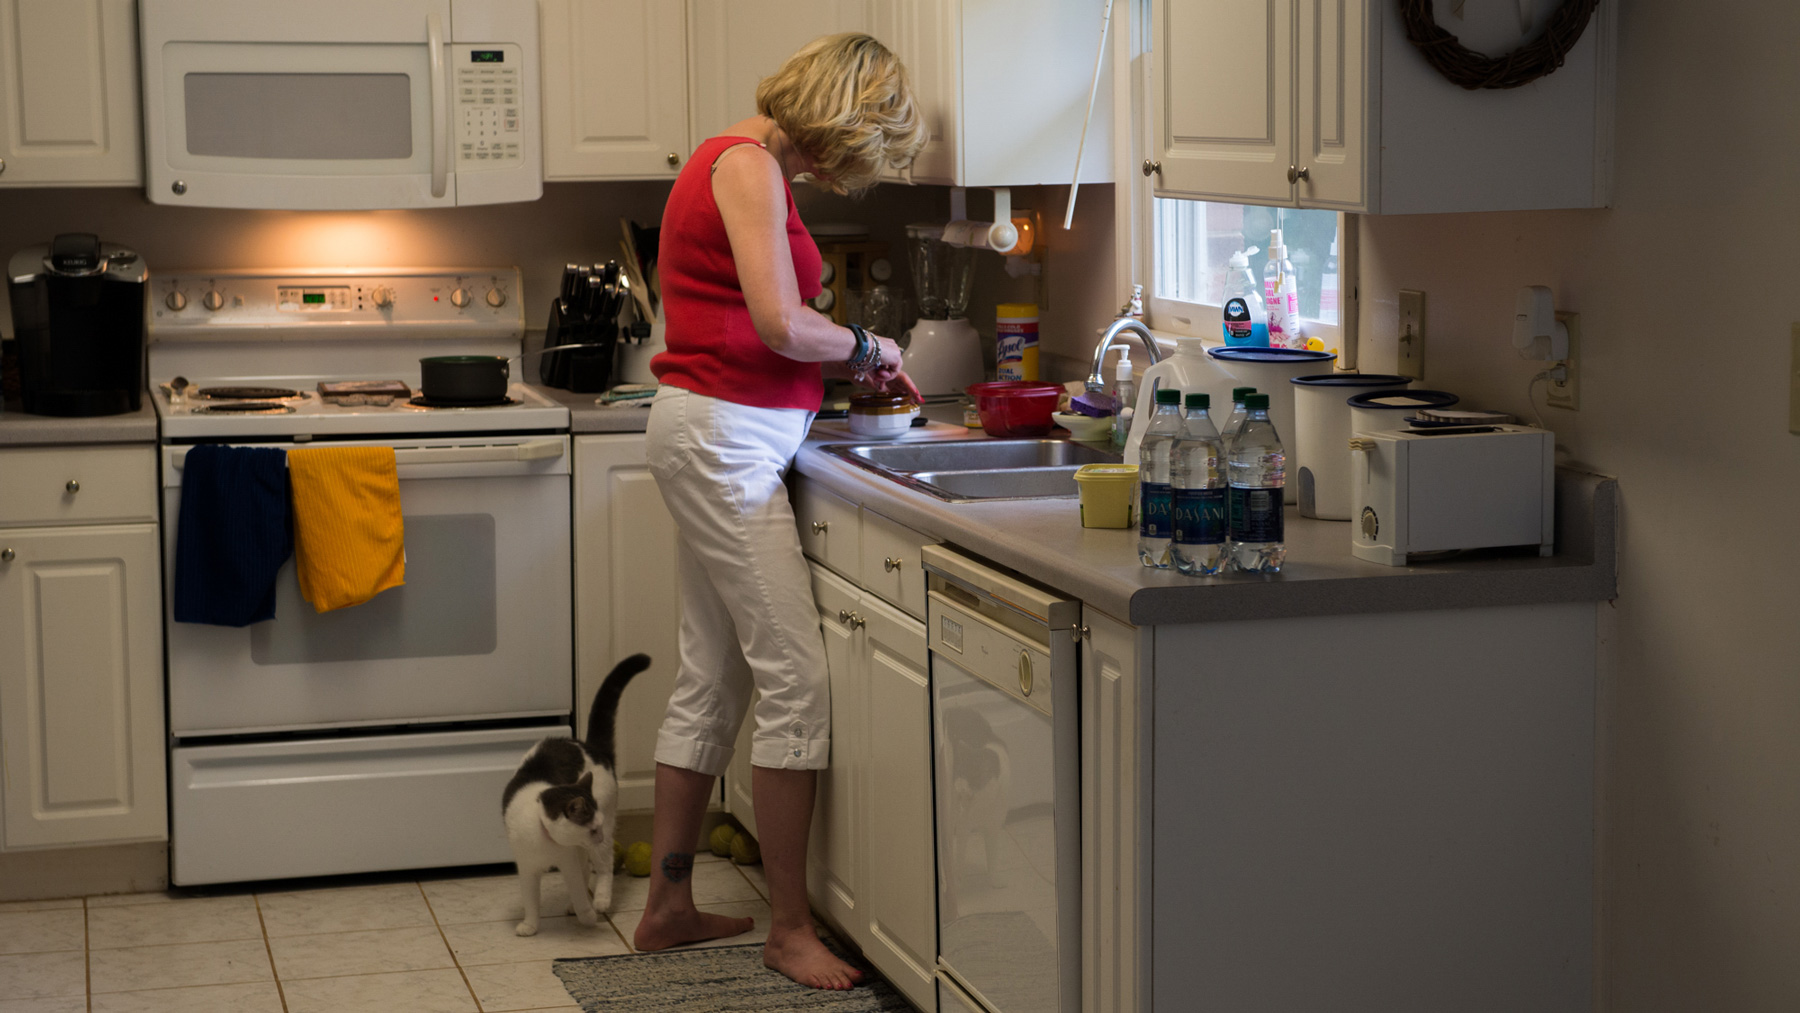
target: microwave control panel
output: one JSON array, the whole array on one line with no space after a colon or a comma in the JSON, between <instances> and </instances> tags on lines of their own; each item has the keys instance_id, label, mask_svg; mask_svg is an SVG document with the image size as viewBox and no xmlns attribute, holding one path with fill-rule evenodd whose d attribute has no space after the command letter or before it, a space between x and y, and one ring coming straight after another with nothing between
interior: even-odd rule
<instances>
[{"instance_id":1,"label":"microwave control panel","mask_svg":"<svg viewBox=\"0 0 1800 1013\"><path fill-rule=\"evenodd\" d=\"M517 45L478 45L460 44L449 47L453 70L455 157L459 171L478 170L484 166L505 167L523 163L521 51Z\"/></svg>"}]
</instances>

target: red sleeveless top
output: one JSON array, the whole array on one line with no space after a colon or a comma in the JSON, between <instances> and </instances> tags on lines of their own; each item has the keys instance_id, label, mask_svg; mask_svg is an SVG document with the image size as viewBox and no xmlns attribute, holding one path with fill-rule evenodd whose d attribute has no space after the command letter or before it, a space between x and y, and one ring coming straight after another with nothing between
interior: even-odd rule
<instances>
[{"instance_id":1,"label":"red sleeveless top","mask_svg":"<svg viewBox=\"0 0 1800 1013\"><path fill-rule=\"evenodd\" d=\"M756 333L740 284L730 244L712 189L712 166L728 146L756 141L723 135L701 143L679 175L667 200L660 233L658 268L665 321L666 350L653 358L650 368L660 382L708 396L753 407L818 409L824 392L819 363L791 360L771 350ZM786 230L801 299L808 301L820 293L821 254L797 213L791 189L784 180L787 196Z\"/></svg>"}]
</instances>

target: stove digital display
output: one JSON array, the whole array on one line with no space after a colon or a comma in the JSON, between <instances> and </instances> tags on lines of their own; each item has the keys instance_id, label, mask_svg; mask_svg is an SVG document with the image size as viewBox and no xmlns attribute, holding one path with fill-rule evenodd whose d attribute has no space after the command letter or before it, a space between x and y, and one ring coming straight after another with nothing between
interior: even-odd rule
<instances>
[{"instance_id":1,"label":"stove digital display","mask_svg":"<svg viewBox=\"0 0 1800 1013\"><path fill-rule=\"evenodd\" d=\"M315 312L352 309L355 301L349 286L330 286L314 288L282 287L278 289L277 308L281 311Z\"/></svg>"}]
</instances>

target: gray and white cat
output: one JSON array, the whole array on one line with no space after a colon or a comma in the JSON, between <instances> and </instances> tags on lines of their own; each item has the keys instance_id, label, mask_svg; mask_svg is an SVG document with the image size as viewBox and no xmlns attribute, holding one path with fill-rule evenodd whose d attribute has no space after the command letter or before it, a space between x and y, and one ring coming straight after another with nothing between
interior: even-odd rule
<instances>
[{"instance_id":1,"label":"gray and white cat","mask_svg":"<svg viewBox=\"0 0 1800 1013\"><path fill-rule=\"evenodd\" d=\"M616 710L623 690L633 677L651 665L650 657L638 653L619 662L604 680L592 703L585 741L562 737L544 738L528 752L503 794L503 814L520 881L524 915L515 932L524 937L539 931L539 887L542 876L554 867L561 872L575 916L582 925L594 926L612 903L614 826L617 797L614 748ZM595 884L591 897L588 888L591 869Z\"/></svg>"}]
</instances>

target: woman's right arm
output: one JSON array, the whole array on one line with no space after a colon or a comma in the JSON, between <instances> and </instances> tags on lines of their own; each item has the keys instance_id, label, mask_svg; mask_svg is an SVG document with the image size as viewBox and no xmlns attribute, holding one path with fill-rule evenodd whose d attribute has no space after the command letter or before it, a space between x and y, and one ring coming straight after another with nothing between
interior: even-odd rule
<instances>
[{"instance_id":1,"label":"woman's right arm","mask_svg":"<svg viewBox=\"0 0 1800 1013\"><path fill-rule=\"evenodd\" d=\"M804 362L845 362L856 348L853 332L808 307L801 299L786 228L787 210L786 191L776 160L761 149L746 145L726 150L715 164L711 185L731 247L739 282L757 334L771 350L785 357ZM893 340L881 336L883 373L899 370L900 350Z\"/></svg>"}]
</instances>

